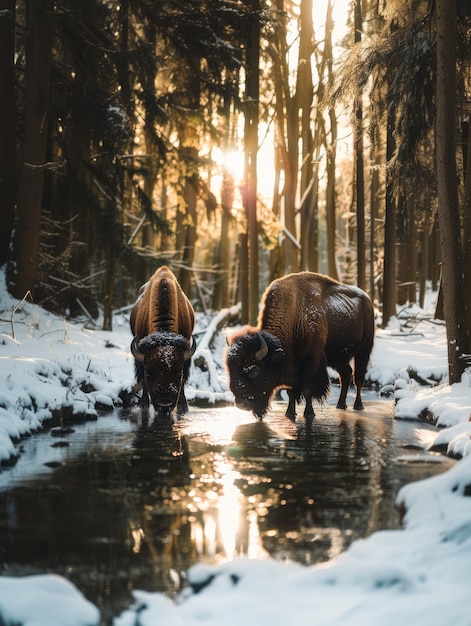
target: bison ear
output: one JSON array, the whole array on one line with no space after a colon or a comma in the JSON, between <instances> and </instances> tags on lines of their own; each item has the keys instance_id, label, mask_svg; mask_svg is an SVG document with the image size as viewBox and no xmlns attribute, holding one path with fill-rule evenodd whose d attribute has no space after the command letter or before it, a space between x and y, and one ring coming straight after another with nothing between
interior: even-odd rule
<instances>
[{"instance_id":1,"label":"bison ear","mask_svg":"<svg viewBox=\"0 0 471 626\"><path fill-rule=\"evenodd\" d=\"M184 359L185 361L191 358L192 357L196 350L196 341L195 341L193 336L192 335L189 349L184 353Z\"/></svg>"},{"instance_id":2,"label":"bison ear","mask_svg":"<svg viewBox=\"0 0 471 626\"><path fill-rule=\"evenodd\" d=\"M265 358L267 356L268 352L268 347L266 342L263 336L260 332L257 331L257 335L259 339L260 343L260 347L259 349L255 354L255 356L257 360L261 360Z\"/></svg>"},{"instance_id":3,"label":"bison ear","mask_svg":"<svg viewBox=\"0 0 471 626\"><path fill-rule=\"evenodd\" d=\"M142 363L144 360L144 353L140 351L139 350L137 346L138 342L136 337L134 337L131 343L131 351L133 355L136 360Z\"/></svg>"}]
</instances>

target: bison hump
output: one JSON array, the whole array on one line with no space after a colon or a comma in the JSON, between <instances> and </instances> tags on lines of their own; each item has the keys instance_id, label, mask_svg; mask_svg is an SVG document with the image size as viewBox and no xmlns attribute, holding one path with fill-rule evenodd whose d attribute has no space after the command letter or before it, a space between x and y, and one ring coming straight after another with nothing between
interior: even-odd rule
<instances>
[{"instance_id":1,"label":"bison hump","mask_svg":"<svg viewBox=\"0 0 471 626\"><path fill-rule=\"evenodd\" d=\"M153 332L163 331L178 332L178 326L179 309L180 303L176 282L170 280L165 277L160 280L155 282L152 286L152 292L150 295L150 310L149 317L150 319L149 330Z\"/></svg>"}]
</instances>

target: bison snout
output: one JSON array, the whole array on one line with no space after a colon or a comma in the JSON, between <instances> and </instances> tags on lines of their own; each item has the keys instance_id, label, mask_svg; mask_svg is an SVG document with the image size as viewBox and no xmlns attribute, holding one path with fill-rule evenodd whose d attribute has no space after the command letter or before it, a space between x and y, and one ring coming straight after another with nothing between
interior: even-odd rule
<instances>
[{"instance_id":1,"label":"bison snout","mask_svg":"<svg viewBox=\"0 0 471 626\"><path fill-rule=\"evenodd\" d=\"M253 408L253 401L250 400L246 398L236 398L235 401L236 407L243 410L247 410L251 411Z\"/></svg>"},{"instance_id":2,"label":"bison snout","mask_svg":"<svg viewBox=\"0 0 471 626\"><path fill-rule=\"evenodd\" d=\"M178 397L168 397L170 396L162 397L153 397L152 403L157 414L160 415L170 415L172 411L176 405Z\"/></svg>"},{"instance_id":3,"label":"bison snout","mask_svg":"<svg viewBox=\"0 0 471 626\"><path fill-rule=\"evenodd\" d=\"M154 404L158 405L160 407L173 407L176 401L176 398L168 398L157 397L159 398L154 398Z\"/></svg>"}]
</instances>

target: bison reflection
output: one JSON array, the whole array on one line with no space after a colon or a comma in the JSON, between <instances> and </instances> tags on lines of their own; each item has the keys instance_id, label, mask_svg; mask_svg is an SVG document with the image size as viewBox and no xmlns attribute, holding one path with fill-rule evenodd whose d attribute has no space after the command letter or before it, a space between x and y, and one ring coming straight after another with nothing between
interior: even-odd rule
<instances>
[{"instance_id":1,"label":"bison reflection","mask_svg":"<svg viewBox=\"0 0 471 626\"><path fill-rule=\"evenodd\" d=\"M356 387L355 409L362 410L361 392L374 338L374 314L371 302L366 293L358 288L342 284L326 276L309 272L301 272L273 281L264 294L257 327L244 329L230 338L226 357L231 389L238 407L251 411L261 419L266 414L273 392L280 388L287 388L289 400L286 416L294 421L296 417L296 403L305 398L304 416L309 422L315 417L311 399L323 402L331 389L327 365L339 372L341 387L337 408L345 409L347 392L352 378L351 359L355 362L354 380Z\"/></svg>"},{"instance_id":2,"label":"bison reflection","mask_svg":"<svg viewBox=\"0 0 471 626\"><path fill-rule=\"evenodd\" d=\"M183 292L174 274L165 266L158 269L148 282L141 287L138 299L131 312L130 321L131 329L134 337L130 348L135 359L137 385L142 388L141 404L148 407L150 398L157 414L169 415L176 405L179 416L188 413L188 408L184 391L184 385L188 377L191 357L194 353L196 346L192 337L195 319L194 311L190 302Z\"/></svg>"}]
</instances>

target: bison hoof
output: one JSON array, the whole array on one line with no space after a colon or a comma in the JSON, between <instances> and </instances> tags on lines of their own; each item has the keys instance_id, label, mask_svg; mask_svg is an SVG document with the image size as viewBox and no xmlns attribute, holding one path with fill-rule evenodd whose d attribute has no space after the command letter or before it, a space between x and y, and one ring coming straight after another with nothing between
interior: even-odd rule
<instances>
[{"instance_id":1,"label":"bison hoof","mask_svg":"<svg viewBox=\"0 0 471 626\"><path fill-rule=\"evenodd\" d=\"M353 408L356 410L363 410L364 408L363 403L360 401L356 401Z\"/></svg>"},{"instance_id":2,"label":"bison hoof","mask_svg":"<svg viewBox=\"0 0 471 626\"><path fill-rule=\"evenodd\" d=\"M338 402L336 406L337 409L345 410L347 409L347 405L346 403L342 403Z\"/></svg>"},{"instance_id":3,"label":"bison hoof","mask_svg":"<svg viewBox=\"0 0 471 626\"><path fill-rule=\"evenodd\" d=\"M288 412L288 410L285 414L285 416L293 422L297 421L296 420L296 413Z\"/></svg>"}]
</instances>

